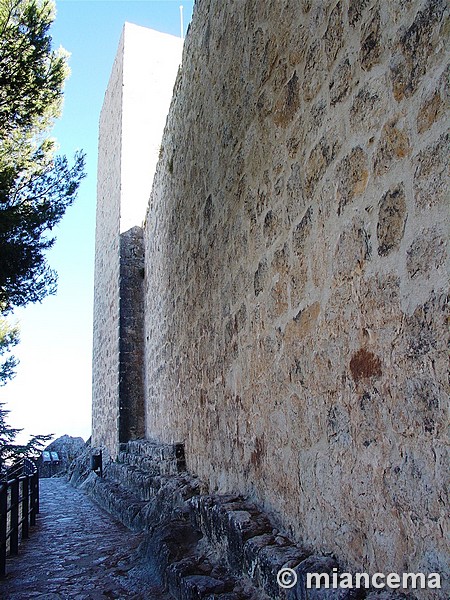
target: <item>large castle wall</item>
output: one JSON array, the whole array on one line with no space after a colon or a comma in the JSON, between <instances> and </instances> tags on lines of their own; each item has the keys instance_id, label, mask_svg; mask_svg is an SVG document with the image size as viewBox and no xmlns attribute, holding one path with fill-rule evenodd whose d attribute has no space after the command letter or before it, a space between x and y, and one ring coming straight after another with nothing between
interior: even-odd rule
<instances>
[{"instance_id":1,"label":"large castle wall","mask_svg":"<svg viewBox=\"0 0 450 600\"><path fill-rule=\"evenodd\" d=\"M447 156L448 144L444 115L449 94L444 41L448 33L444 0L378 2L374 0L201 1L197 3L168 120L145 227L146 435L166 441L185 441L188 467L218 490L249 493L277 516L284 527L319 551L332 551L351 567L386 571L448 571L444 490L448 396L445 314L448 273L445 260L449 221Z\"/></svg>"},{"instance_id":2,"label":"large castle wall","mask_svg":"<svg viewBox=\"0 0 450 600\"><path fill-rule=\"evenodd\" d=\"M124 92L122 103L122 141L121 150L122 158L120 231L124 232L135 226L141 226L144 219L159 155L161 140L173 91L173 87L181 60L182 46L182 39L130 23L124 25L124 37L125 41L123 79Z\"/></svg>"},{"instance_id":3,"label":"large castle wall","mask_svg":"<svg viewBox=\"0 0 450 600\"><path fill-rule=\"evenodd\" d=\"M99 130L95 262L94 279L93 358L92 417L92 444L96 446L105 445L111 454L115 454L119 441L119 336L120 314L120 229L121 173L123 70L124 37L122 35L112 70L100 117Z\"/></svg>"},{"instance_id":4,"label":"large castle wall","mask_svg":"<svg viewBox=\"0 0 450 600\"><path fill-rule=\"evenodd\" d=\"M143 263L142 225L158 158L161 138L180 60L182 43L179 38L132 24L125 23L100 116L98 168L94 309L93 360L93 411L92 440L94 445L106 447L112 457L117 455L120 442L144 436L143 365L143 297L142 293Z\"/></svg>"}]
</instances>

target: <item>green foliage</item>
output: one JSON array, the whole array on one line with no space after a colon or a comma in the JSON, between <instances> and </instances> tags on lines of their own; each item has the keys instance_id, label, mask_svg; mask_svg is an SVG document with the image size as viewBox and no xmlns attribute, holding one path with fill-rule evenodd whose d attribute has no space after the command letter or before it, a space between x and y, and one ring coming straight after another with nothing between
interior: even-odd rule
<instances>
[{"instance_id":1,"label":"green foliage","mask_svg":"<svg viewBox=\"0 0 450 600\"><path fill-rule=\"evenodd\" d=\"M0 317L0 357L2 357L11 350L11 348L19 342L19 331L17 326L12 326L2 317ZM12 356L8 356L7 358L0 361L0 386L2 386L15 375L15 368L19 362Z\"/></svg>"},{"instance_id":2,"label":"green foliage","mask_svg":"<svg viewBox=\"0 0 450 600\"><path fill-rule=\"evenodd\" d=\"M73 166L69 166L66 156L56 156L56 142L47 135L61 111L64 83L69 73L67 54L63 49L53 50L49 31L55 16L54 0L0 0L0 315L5 314L14 307L41 300L56 290L56 275L48 265L44 254L55 242L49 234L75 199L80 182L84 175L84 153L76 154ZM7 412L0 403L0 463L25 457L38 457L45 443L52 439L50 435L33 435L26 445L15 444L15 439L21 430L10 427L6 421ZM18 330L0 317L0 385L4 384L13 376L17 361L13 356L6 356L18 341Z\"/></svg>"},{"instance_id":3,"label":"green foliage","mask_svg":"<svg viewBox=\"0 0 450 600\"><path fill-rule=\"evenodd\" d=\"M84 154L78 153L75 157L74 166L69 166L66 157L55 156L56 142L46 135L61 112L64 82L69 72L66 51L52 50L49 30L55 15L53 0L0 0L0 312L5 313L13 307L39 301L56 290L56 274L49 267L44 254L54 243L55 239L47 235L55 226L75 199L79 185L84 175Z\"/></svg>"},{"instance_id":4,"label":"green foliage","mask_svg":"<svg viewBox=\"0 0 450 600\"><path fill-rule=\"evenodd\" d=\"M66 54L61 50L56 52L52 50L49 29L55 17L55 9L53 1L0 0L0 52L2 59L2 65L0 99L0 133L2 137L17 129L23 130L34 128L37 119L47 118L50 110L51 116L57 116L61 106L63 84L68 72Z\"/></svg>"},{"instance_id":5,"label":"green foliage","mask_svg":"<svg viewBox=\"0 0 450 600\"><path fill-rule=\"evenodd\" d=\"M40 435L32 436L26 444L22 445L14 443L17 436L22 430L10 427L7 422L6 418L10 411L4 409L4 403L0 403L0 468L4 465L9 465L25 457L33 459L37 459L48 441L54 436L50 435Z\"/></svg>"},{"instance_id":6,"label":"green foliage","mask_svg":"<svg viewBox=\"0 0 450 600\"><path fill-rule=\"evenodd\" d=\"M47 295L56 292L56 274L48 265L44 252L54 244L55 238L46 236L46 232L53 229L75 198L79 183L84 176L84 156L79 154L73 167L69 168L66 157L58 157L37 174L19 173L8 188L7 196L2 198L2 193L5 189L0 178L0 302L7 310L12 306L22 306L30 302L40 301Z\"/></svg>"}]
</instances>

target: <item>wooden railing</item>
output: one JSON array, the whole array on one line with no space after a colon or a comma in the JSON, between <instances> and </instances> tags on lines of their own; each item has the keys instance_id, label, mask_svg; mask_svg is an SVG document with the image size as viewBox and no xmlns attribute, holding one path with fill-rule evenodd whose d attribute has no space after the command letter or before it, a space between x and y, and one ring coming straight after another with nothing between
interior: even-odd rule
<instances>
[{"instance_id":1,"label":"wooden railing","mask_svg":"<svg viewBox=\"0 0 450 600\"><path fill-rule=\"evenodd\" d=\"M4 578L6 574L6 559L8 555L18 555L19 540L29 538L29 527L36 524L36 516L39 512L39 483L37 467L34 462L28 459L24 459L9 469L6 474L0 482L0 578Z\"/></svg>"}]
</instances>

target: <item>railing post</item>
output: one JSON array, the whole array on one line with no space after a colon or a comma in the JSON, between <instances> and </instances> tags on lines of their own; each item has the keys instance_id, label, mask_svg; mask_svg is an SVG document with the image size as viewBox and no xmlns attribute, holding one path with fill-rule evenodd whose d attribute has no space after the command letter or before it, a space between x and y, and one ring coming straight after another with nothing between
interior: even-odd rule
<instances>
[{"instance_id":1,"label":"railing post","mask_svg":"<svg viewBox=\"0 0 450 600\"><path fill-rule=\"evenodd\" d=\"M31 506L30 511L30 525L33 526L36 524L36 515L38 511L38 487L39 483L37 471L30 477L30 484L31 488L30 499Z\"/></svg>"},{"instance_id":2,"label":"railing post","mask_svg":"<svg viewBox=\"0 0 450 600\"><path fill-rule=\"evenodd\" d=\"M11 517L10 522L10 555L18 555L18 544L19 522L19 478L16 478L10 482L11 498L11 504L10 513Z\"/></svg>"},{"instance_id":3,"label":"railing post","mask_svg":"<svg viewBox=\"0 0 450 600\"><path fill-rule=\"evenodd\" d=\"M25 475L20 478L22 481L22 539L28 539L29 535L29 520L30 516L29 511L29 476Z\"/></svg>"},{"instance_id":4,"label":"railing post","mask_svg":"<svg viewBox=\"0 0 450 600\"><path fill-rule=\"evenodd\" d=\"M39 514L40 502L40 497L39 499L40 494L39 481L39 476L40 478L39 471L37 465L35 465L36 489L35 490L36 494L35 499L35 511L36 515Z\"/></svg>"},{"instance_id":5,"label":"railing post","mask_svg":"<svg viewBox=\"0 0 450 600\"><path fill-rule=\"evenodd\" d=\"M4 578L6 575L6 553L7 531L7 504L8 486L5 484L0 484L0 578Z\"/></svg>"}]
</instances>

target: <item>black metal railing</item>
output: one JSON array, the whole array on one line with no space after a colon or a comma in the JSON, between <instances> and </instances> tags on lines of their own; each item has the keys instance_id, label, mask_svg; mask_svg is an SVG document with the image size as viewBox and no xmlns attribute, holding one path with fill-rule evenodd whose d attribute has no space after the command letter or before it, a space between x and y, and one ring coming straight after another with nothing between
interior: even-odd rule
<instances>
[{"instance_id":1,"label":"black metal railing","mask_svg":"<svg viewBox=\"0 0 450 600\"><path fill-rule=\"evenodd\" d=\"M34 462L28 459L23 460L9 468L0 483L0 579L6 576L6 559L8 555L18 555L19 541L29 537L29 527L36 524L36 516L39 512L39 486L38 471Z\"/></svg>"}]
</instances>

